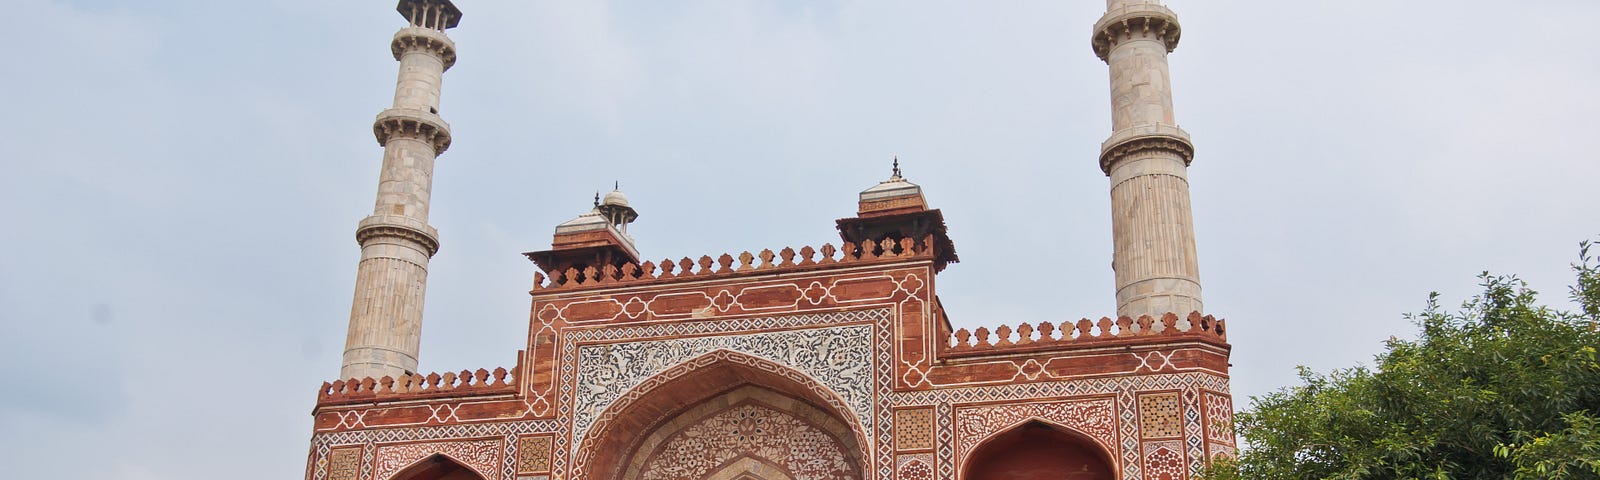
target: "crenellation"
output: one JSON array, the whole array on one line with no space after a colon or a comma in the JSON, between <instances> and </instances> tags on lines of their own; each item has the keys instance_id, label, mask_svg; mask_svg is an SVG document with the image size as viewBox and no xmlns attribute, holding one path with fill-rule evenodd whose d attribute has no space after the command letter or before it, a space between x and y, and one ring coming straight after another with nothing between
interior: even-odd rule
<instances>
[{"instance_id":1,"label":"crenellation","mask_svg":"<svg viewBox=\"0 0 1600 480\"><path fill-rule=\"evenodd\" d=\"M490 370L482 369L453 372L421 374L405 374L394 376L351 378L322 383L317 402L318 407L360 403L413 401L449 397L512 395L516 393L524 352L519 351L517 364L511 369L500 367Z\"/></svg>"},{"instance_id":2,"label":"crenellation","mask_svg":"<svg viewBox=\"0 0 1600 480\"><path fill-rule=\"evenodd\" d=\"M1226 342L1224 321L1196 312L1192 312L1184 318L1170 312L1156 317L1144 315L1136 319L1124 316L1115 319L1103 317L1097 321L1086 319L1060 322L1059 328L1050 322L1041 322L1037 324L1019 323L1015 329L1003 324L992 330L981 326L971 333L963 327L945 337L945 353L957 355L974 354L1004 354L1020 352L1055 351L1102 347L1108 344L1125 344L1125 340L1135 339L1166 342L1178 337L1186 337L1221 343Z\"/></svg>"},{"instance_id":3,"label":"crenellation","mask_svg":"<svg viewBox=\"0 0 1600 480\"><path fill-rule=\"evenodd\" d=\"M843 243L844 249L835 248L830 242L818 249L803 246L798 252L791 247L786 247L778 253L766 248L758 255L745 251L736 256L725 253L714 258L708 255L699 257L698 263L686 257L678 262L676 268L670 258L660 262L661 274L656 274L657 264L652 262L636 263L625 263L620 267L605 265L598 269L591 266L581 270L573 268L543 272L535 277L534 290L575 289L594 286L668 281L677 279L721 277L806 270L822 266L930 258L932 254L927 246L934 242L931 236L920 242L907 237L899 240L885 239L879 241L865 240L859 243ZM782 261L774 263L773 259L782 257Z\"/></svg>"}]
</instances>

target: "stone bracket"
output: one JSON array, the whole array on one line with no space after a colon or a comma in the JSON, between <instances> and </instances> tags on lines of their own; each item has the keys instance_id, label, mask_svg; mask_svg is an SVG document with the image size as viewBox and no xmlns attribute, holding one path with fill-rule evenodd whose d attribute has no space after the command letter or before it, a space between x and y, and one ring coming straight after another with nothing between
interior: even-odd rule
<instances>
[{"instance_id":1,"label":"stone bracket","mask_svg":"<svg viewBox=\"0 0 1600 480\"><path fill-rule=\"evenodd\" d=\"M417 136L432 144L435 149L435 155L444 153L451 144L452 137L449 126L442 118L435 114L421 110L404 108L390 108L378 114L373 126L374 134L380 146L386 146L390 138L396 136Z\"/></svg>"}]
</instances>

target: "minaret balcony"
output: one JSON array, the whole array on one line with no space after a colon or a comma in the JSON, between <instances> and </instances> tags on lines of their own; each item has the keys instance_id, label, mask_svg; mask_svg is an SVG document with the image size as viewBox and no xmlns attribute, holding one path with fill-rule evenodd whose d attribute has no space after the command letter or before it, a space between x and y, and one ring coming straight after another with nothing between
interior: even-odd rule
<instances>
[{"instance_id":1,"label":"minaret balcony","mask_svg":"<svg viewBox=\"0 0 1600 480\"><path fill-rule=\"evenodd\" d=\"M448 70L456 62L456 48L454 42L441 31L422 27L411 26L400 29L395 35L391 43L391 52L396 60L400 60L406 51L415 49L428 50L438 55L443 63L444 70Z\"/></svg>"},{"instance_id":2,"label":"minaret balcony","mask_svg":"<svg viewBox=\"0 0 1600 480\"><path fill-rule=\"evenodd\" d=\"M389 237L402 239L417 244L430 257L437 253L440 245L437 229L416 219L402 215L371 215L359 222L356 232L356 241L364 246L368 239L379 237Z\"/></svg>"},{"instance_id":3,"label":"minaret balcony","mask_svg":"<svg viewBox=\"0 0 1600 480\"><path fill-rule=\"evenodd\" d=\"M1127 36L1133 34L1151 34L1164 41L1169 53L1175 49L1181 36L1181 26L1175 13L1164 5L1139 3L1141 4L1126 4L1110 10L1095 24L1091 41L1095 53L1102 61L1107 61L1111 49Z\"/></svg>"},{"instance_id":4,"label":"minaret balcony","mask_svg":"<svg viewBox=\"0 0 1600 480\"><path fill-rule=\"evenodd\" d=\"M1188 133L1176 126L1164 124L1140 124L1117 130L1102 144L1102 151L1099 161L1103 171L1109 175L1113 164L1117 161L1133 153L1150 150L1168 150L1180 155L1186 167L1192 162L1194 149Z\"/></svg>"},{"instance_id":5,"label":"minaret balcony","mask_svg":"<svg viewBox=\"0 0 1600 480\"><path fill-rule=\"evenodd\" d=\"M390 108L378 114L373 126L375 136L380 146L386 146L390 138L402 135L420 137L433 144L436 154L442 154L450 146L452 138L449 125L438 115L424 110L408 108Z\"/></svg>"}]
</instances>

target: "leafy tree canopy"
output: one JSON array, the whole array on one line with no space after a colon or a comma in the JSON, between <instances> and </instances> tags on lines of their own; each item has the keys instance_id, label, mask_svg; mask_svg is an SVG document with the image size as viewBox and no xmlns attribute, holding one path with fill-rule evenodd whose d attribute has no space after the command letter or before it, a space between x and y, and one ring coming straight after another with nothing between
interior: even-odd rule
<instances>
[{"instance_id":1,"label":"leafy tree canopy","mask_svg":"<svg viewBox=\"0 0 1600 480\"><path fill-rule=\"evenodd\" d=\"M1319 374L1300 367L1301 384L1252 399L1252 407L1235 418L1246 447L1236 462L1217 462L1206 477L1216 479L1508 479L1600 479L1600 368L1596 351L1600 338L1600 265L1591 265L1590 242L1583 242L1575 269L1578 278L1570 293L1579 310L1571 312L1540 305L1534 292L1514 276L1481 275L1483 292L1452 313L1439 308L1437 293L1431 295L1422 314L1406 315L1422 329L1417 340L1390 339L1372 368L1357 367Z\"/></svg>"}]
</instances>

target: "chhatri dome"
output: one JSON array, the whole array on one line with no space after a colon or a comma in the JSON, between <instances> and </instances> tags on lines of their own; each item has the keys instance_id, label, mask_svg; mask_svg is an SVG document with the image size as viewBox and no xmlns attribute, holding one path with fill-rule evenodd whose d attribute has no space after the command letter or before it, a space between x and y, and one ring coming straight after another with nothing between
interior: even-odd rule
<instances>
[{"instance_id":1,"label":"chhatri dome","mask_svg":"<svg viewBox=\"0 0 1600 480\"><path fill-rule=\"evenodd\" d=\"M569 268L580 270L589 267L601 268L606 265L618 265L631 262L636 263L641 260L634 239L628 232L628 225L640 216L629 204L626 195L614 186L614 190L602 196L596 191L592 208L572 219L558 225L555 229L550 250L524 253L528 258L547 271L563 271Z\"/></svg>"},{"instance_id":2,"label":"chhatri dome","mask_svg":"<svg viewBox=\"0 0 1600 480\"><path fill-rule=\"evenodd\" d=\"M611 206L628 207L629 205L627 197L619 189L615 189L607 194L599 201L601 205Z\"/></svg>"},{"instance_id":3,"label":"chhatri dome","mask_svg":"<svg viewBox=\"0 0 1600 480\"><path fill-rule=\"evenodd\" d=\"M893 161L892 174L890 178L860 193L858 213L864 216L873 216L927 210L927 205L920 186L906 180L902 175L896 155Z\"/></svg>"}]
</instances>

